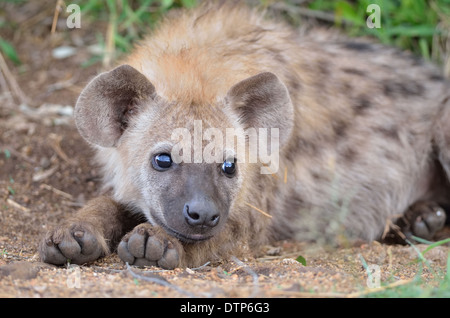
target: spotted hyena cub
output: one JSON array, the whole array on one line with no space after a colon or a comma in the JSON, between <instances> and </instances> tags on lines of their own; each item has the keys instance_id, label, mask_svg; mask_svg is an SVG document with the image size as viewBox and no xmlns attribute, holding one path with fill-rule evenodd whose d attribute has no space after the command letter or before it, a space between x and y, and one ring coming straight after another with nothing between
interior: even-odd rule
<instances>
[{"instance_id":1,"label":"spotted hyena cub","mask_svg":"<svg viewBox=\"0 0 450 318\"><path fill-rule=\"evenodd\" d=\"M94 78L81 93L75 108L75 119L79 132L97 151L96 160L103 167L105 189L110 189L110 195L94 199L71 218L47 233L40 246L42 260L54 264L90 262L115 250L123 261L136 265L155 265L165 268L200 265L208 261L252 254L258 247L272 240L291 238L306 240L331 240L338 235L368 240L381 239L389 221L397 222L407 236L412 234L429 239L445 224L446 215L443 208L450 202L450 85L436 68L409 54L377 44L310 34L300 35L281 23L267 20L253 10L237 6L223 5L176 13L162 22L149 38L145 39L121 65Z\"/></svg>"}]
</instances>

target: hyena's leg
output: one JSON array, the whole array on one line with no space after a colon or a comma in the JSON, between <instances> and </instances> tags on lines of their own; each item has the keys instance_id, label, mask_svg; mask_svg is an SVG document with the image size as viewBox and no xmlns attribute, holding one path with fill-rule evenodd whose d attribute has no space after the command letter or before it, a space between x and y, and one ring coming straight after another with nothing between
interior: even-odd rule
<instances>
[{"instance_id":1,"label":"hyena's leg","mask_svg":"<svg viewBox=\"0 0 450 318\"><path fill-rule=\"evenodd\" d=\"M434 136L434 140L437 152L438 158L447 176L447 180L450 180L450 94L445 98L444 98L441 104L441 109L440 113L437 118L435 126ZM450 192L448 195L450 196ZM449 89L450 92L450 86Z\"/></svg>"},{"instance_id":2,"label":"hyena's leg","mask_svg":"<svg viewBox=\"0 0 450 318\"><path fill-rule=\"evenodd\" d=\"M442 199L446 202L442 202L446 208L450 205L450 85L448 85L447 91L449 94L445 97L443 99L440 106L441 110L437 117L434 134L434 141L437 153L438 159L444 171L446 177L444 198ZM446 209L447 215L447 223L450 223L450 209Z\"/></svg>"},{"instance_id":3,"label":"hyena's leg","mask_svg":"<svg viewBox=\"0 0 450 318\"><path fill-rule=\"evenodd\" d=\"M405 239L411 239L412 235L429 240L433 238L434 234L444 226L445 222L450 220L450 210L448 206L450 202L450 189L449 185L450 177L450 95L442 98L433 128L433 141L435 149L435 154L442 168L442 172L439 172L444 182L435 180L439 185L439 189L434 189L440 192L436 196L437 201L421 201L414 204L397 220L395 225L385 237L384 241L391 243L405 243Z\"/></svg>"},{"instance_id":4,"label":"hyena's leg","mask_svg":"<svg viewBox=\"0 0 450 318\"><path fill-rule=\"evenodd\" d=\"M77 212L73 217L66 220L54 229L46 233L39 246L39 252L41 260L45 262L57 265L62 265L69 261L75 264L81 264L93 261L109 253L110 249L114 248L118 243L124 234L130 230L140 222L138 216L130 214L120 205L108 197L100 197L88 202L87 205Z\"/></svg>"}]
</instances>

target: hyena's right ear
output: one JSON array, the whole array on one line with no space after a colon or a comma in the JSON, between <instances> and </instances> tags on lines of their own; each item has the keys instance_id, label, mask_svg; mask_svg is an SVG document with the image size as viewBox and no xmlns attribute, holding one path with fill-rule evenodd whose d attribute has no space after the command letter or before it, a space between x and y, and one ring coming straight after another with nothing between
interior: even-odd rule
<instances>
[{"instance_id":1,"label":"hyena's right ear","mask_svg":"<svg viewBox=\"0 0 450 318\"><path fill-rule=\"evenodd\" d=\"M127 125L128 118L140 102L147 99L155 97L155 88L144 75L129 65L122 65L112 70L101 74L97 76L84 88L77 101L74 112L75 122L81 136L91 143L104 147L115 147Z\"/></svg>"}]
</instances>

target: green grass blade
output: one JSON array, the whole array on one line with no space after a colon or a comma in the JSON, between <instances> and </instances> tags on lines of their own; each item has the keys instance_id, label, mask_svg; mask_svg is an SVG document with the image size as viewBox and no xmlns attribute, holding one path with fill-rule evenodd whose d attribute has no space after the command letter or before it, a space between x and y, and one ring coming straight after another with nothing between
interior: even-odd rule
<instances>
[{"instance_id":1,"label":"green grass blade","mask_svg":"<svg viewBox=\"0 0 450 318\"><path fill-rule=\"evenodd\" d=\"M17 65L21 64L21 62L16 51L12 45L8 42L7 41L0 38L0 51L9 59L15 64Z\"/></svg>"},{"instance_id":2,"label":"green grass blade","mask_svg":"<svg viewBox=\"0 0 450 318\"><path fill-rule=\"evenodd\" d=\"M420 243L430 245L421 253L423 254L436 247L450 242L450 238L445 239L437 242L431 242L415 236L412 236L413 239Z\"/></svg>"}]
</instances>

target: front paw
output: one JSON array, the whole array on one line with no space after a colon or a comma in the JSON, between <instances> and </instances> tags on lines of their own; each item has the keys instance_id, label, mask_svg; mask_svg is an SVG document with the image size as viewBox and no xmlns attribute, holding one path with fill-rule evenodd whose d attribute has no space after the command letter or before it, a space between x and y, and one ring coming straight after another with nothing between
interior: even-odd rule
<instances>
[{"instance_id":1,"label":"front paw","mask_svg":"<svg viewBox=\"0 0 450 318\"><path fill-rule=\"evenodd\" d=\"M103 237L91 224L84 222L74 222L65 225L61 225L46 234L40 244L39 249L40 258L44 262L56 265L62 265L68 262L75 264L82 264L91 262L108 253L107 245Z\"/></svg>"},{"instance_id":2,"label":"front paw","mask_svg":"<svg viewBox=\"0 0 450 318\"><path fill-rule=\"evenodd\" d=\"M178 240L168 235L161 229L146 223L137 226L129 233L125 235L118 247L118 255L123 261L136 266L150 266L154 265L166 269L173 269L180 265L182 247Z\"/></svg>"}]
</instances>

